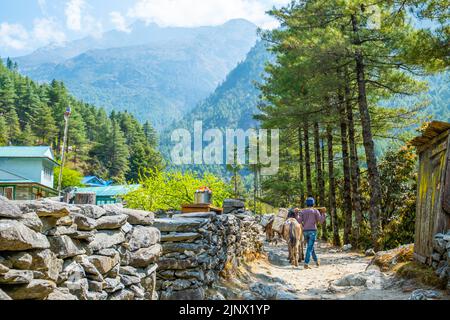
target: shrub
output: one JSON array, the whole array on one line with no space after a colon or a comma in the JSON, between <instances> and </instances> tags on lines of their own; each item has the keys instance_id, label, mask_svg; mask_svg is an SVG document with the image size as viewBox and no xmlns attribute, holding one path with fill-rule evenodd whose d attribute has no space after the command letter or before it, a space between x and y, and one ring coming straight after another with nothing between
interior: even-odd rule
<instances>
[{"instance_id":1,"label":"shrub","mask_svg":"<svg viewBox=\"0 0 450 320\"><path fill-rule=\"evenodd\" d=\"M179 210L183 204L193 203L195 191L202 186L208 186L213 192L213 204L221 208L224 200L231 197L232 191L231 187L219 178L209 173L199 176L191 172L165 172L156 170L146 172L140 176L139 181L141 188L126 195L124 199L128 207L138 209L151 211L164 210Z\"/></svg>"}]
</instances>

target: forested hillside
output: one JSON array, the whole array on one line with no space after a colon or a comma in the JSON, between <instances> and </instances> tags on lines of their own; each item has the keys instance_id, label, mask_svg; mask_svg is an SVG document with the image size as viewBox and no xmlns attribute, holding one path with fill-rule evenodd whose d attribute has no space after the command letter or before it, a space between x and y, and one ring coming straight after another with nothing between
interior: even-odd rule
<instances>
[{"instance_id":1,"label":"forested hillside","mask_svg":"<svg viewBox=\"0 0 450 320\"><path fill-rule=\"evenodd\" d=\"M72 113L70 118L68 140L67 166L78 170L85 174L97 175L103 178L118 181L133 180L137 179L139 172L144 168L160 167L162 160L159 154L156 150L157 138L156 132L149 123L142 124L132 115L126 112L113 112L109 115L102 109L75 99L68 91L63 82L54 80L49 84L39 84L19 74L16 65L9 59L6 67L0 60L0 145L51 145L59 158L62 146L64 126L64 113L67 107L71 107Z\"/></svg>"},{"instance_id":2,"label":"forested hillside","mask_svg":"<svg viewBox=\"0 0 450 320\"><path fill-rule=\"evenodd\" d=\"M59 47L49 47L41 49L30 55L13 59L19 63L20 71L36 81L50 82L53 78L64 81L71 93L78 98L104 108L108 111L128 111L143 121L149 120L158 130L164 128L173 120L178 120L199 102L208 96L227 75L245 56L256 41L256 26L245 20L232 20L220 26L189 28L158 27L154 24L137 23L131 26L132 32L128 34L115 31L108 32L99 39L88 38L69 43Z\"/></svg>"}]
</instances>

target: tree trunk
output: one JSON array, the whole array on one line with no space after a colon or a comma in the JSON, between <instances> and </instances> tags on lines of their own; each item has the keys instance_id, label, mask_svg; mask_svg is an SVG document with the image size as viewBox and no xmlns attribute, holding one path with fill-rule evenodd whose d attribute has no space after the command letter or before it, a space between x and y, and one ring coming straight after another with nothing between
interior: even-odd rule
<instances>
[{"instance_id":1,"label":"tree trunk","mask_svg":"<svg viewBox=\"0 0 450 320\"><path fill-rule=\"evenodd\" d=\"M354 119L351 101L350 100L350 89L347 81L345 88L347 115L348 122L349 142L350 156L351 178L351 184L353 208L355 213L354 243L354 245L358 248L361 232L362 220L362 215L361 198L359 184L360 186L360 175L358 154L357 149L357 145L355 139L355 132Z\"/></svg>"},{"instance_id":2,"label":"tree trunk","mask_svg":"<svg viewBox=\"0 0 450 320\"><path fill-rule=\"evenodd\" d=\"M313 192L312 184L311 171L311 158L310 154L309 137L309 131L308 124L309 123L305 122L304 127L304 133L305 153L305 159L306 175L307 193L307 197L312 196Z\"/></svg>"},{"instance_id":3,"label":"tree trunk","mask_svg":"<svg viewBox=\"0 0 450 320\"><path fill-rule=\"evenodd\" d=\"M317 204L321 206L325 206L325 190L323 174L322 158L320 142L320 128L318 122L314 122L314 143L316 163L317 181L317 196L318 194ZM322 239L327 240L326 224L326 220L322 226Z\"/></svg>"},{"instance_id":4,"label":"tree trunk","mask_svg":"<svg viewBox=\"0 0 450 320\"><path fill-rule=\"evenodd\" d=\"M379 240L381 233L380 219L379 221L381 207L381 183L378 169L374 142L371 127L371 119L367 101L366 86L365 72L364 53L358 48L355 53L356 70L358 90L358 102L360 114L365 152L367 161L368 173L368 178L370 189L370 222L372 234L372 241L375 249L379 249ZM361 41L358 37L358 22L355 15L352 15L352 23L354 32L356 37L355 45L361 45Z\"/></svg>"},{"instance_id":5,"label":"tree trunk","mask_svg":"<svg viewBox=\"0 0 450 320\"><path fill-rule=\"evenodd\" d=\"M301 128L299 126L298 131L299 151L299 168L300 172L299 173L300 195L300 199L302 206L305 202L305 189L304 178L305 180L304 173L304 162L303 145L303 141Z\"/></svg>"},{"instance_id":6,"label":"tree trunk","mask_svg":"<svg viewBox=\"0 0 450 320\"><path fill-rule=\"evenodd\" d=\"M340 241L339 232L339 225L337 216L336 203L335 175L334 170L334 163L333 140L333 132L330 124L327 127L327 137L328 153L329 189L329 214L330 214L333 231L333 243L336 247L341 245Z\"/></svg>"},{"instance_id":7,"label":"tree trunk","mask_svg":"<svg viewBox=\"0 0 450 320\"><path fill-rule=\"evenodd\" d=\"M340 118L341 139L342 151L342 157L344 178L343 193L343 202L344 224L344 243L349 244L351 240L352 222L352 206L351 191L350 170L349 153L347 131L348 131L347 118L343 98L341 94L339 94L338 106Z\"/></svg>"}]
</instances>

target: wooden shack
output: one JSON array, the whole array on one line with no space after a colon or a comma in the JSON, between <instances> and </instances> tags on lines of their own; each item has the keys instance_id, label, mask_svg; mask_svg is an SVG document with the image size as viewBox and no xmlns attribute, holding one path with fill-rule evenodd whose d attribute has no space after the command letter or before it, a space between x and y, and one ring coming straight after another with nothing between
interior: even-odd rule
<instances>
[{"instance_id":1,"label":"wooden shack","mask_svg":"<svg viewBox=\"0 0 450 320\"><path fill-rule=\"evenodd\" d=\"M431 264L431 256L433 252L433 238L436 233L444 232L450 229L450 123L433 121L423 130L422 135L412 140L411 144L416 147L419 158L418 191L417 198L416 218L415 241L415 259L423 263Z\"/></svg>"}]
</instances>

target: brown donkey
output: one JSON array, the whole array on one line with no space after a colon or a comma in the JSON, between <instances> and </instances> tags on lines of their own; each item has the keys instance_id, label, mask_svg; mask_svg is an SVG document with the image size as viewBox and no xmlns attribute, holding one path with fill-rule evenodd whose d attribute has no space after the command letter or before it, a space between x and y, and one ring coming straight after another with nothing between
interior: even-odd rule
<instances>
[{"instance_id":1,"label":"brown donkey","mask_svg":"<svg viewBox=\"0 0 450 320\"><path fill-rule=\"evenodd\" d=\"M288 244L289 256L289 260L293 266L298 267L299 263L304 259L303 244L303 230L302 225L298 223L298 221L294 218L289 218L285 223L283 227L283 237Z\"/></svg>"}]
</instances>

